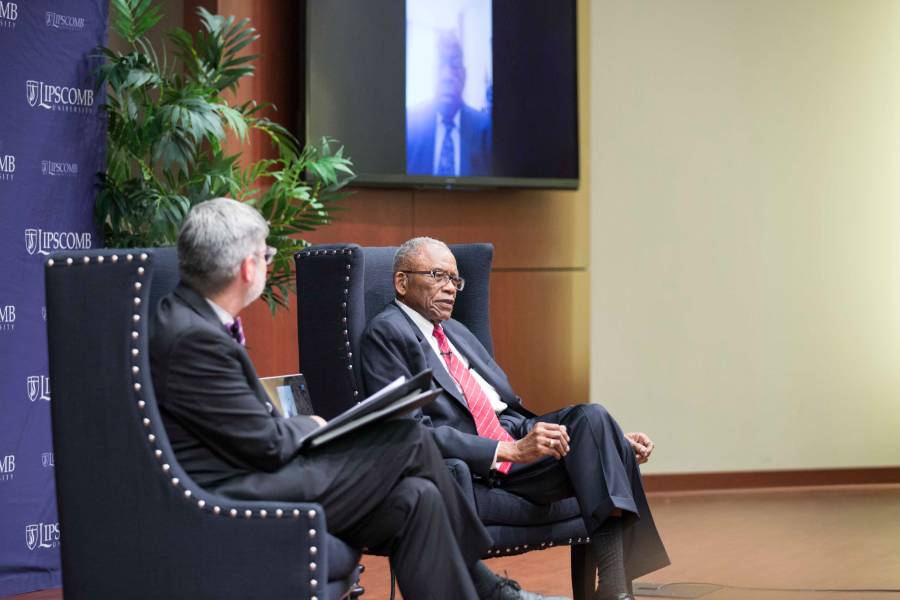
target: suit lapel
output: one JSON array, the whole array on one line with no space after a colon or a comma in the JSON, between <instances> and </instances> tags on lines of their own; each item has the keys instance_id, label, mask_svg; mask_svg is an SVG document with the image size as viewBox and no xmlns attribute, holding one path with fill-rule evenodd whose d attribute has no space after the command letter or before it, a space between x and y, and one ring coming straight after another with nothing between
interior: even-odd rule
<instances>
[{"instance_id":1,"label":"suit lapel","mask_svg":"<svg viewBox=\"0 0 900 600\"><path fill-rule=\"evenodd\" d=\"M271 402L269 402L267 393L262 386L249 355L244 347L237 343L225 329L217 314L203 297L184 283L179 283L175 290L174 294L206 321L213 329L238 348L238 357L242 364L249 385L253 389L258 400L269 413L274 415Z\"/></svg>"},{"instance_id":2,"label":"suit lapel","mask_svg":"<svg viewBox=\"0 0 900 600\"><path fill-rule=\"evenodd\" d=\"M455 322L448 322L450 327L445 326L445 330L450 340L460 353L469 361L470 367L476 371L485 381L495 388L503 401L508 404L510 403L509 395L503 392L507 389L507 385L502 379L497 376L495 368L491 365L481 360L478 353L461 335L457 335Z\"/></svg>"},{"instance_id":3,"label":"suit lapel","mask_svg":"<svg viewBox=\"0 0 900 600\"><path fill-rule=\"evenodd\" d=\"M183 283L179 283L174 292L184 303L211 324L215 325L221 330L224 335L228 336L227 332L225 332L224 327L215 312L206 300L194 290Z\"/></svg>"},{"instance_id":4,"label":"suit lapel","mask_svg":"<svg viewBox=\"0 0 900 600\"><path fill-rule=\"evenodd\" d=\"M447 393L453 397L468 409L468 405L462 393L459 389L455 381L450 374L442 360L434 351L427 340L420 340L420 346L432 371L433 377Z\"/></svg>"},{"instance_id":5,"label":"suit lapel","mask_svg":"<svg viewBox=\"0 0 900 600\"><path fill-rule=\"evenodd\" d=\"M459 389L442 360L434 351L430 344L429 340L424 338L422 332L403 310L392 303L393 309L400 314L403 319L407 324L419 342L420 348L426 360L427 365L432 371L433 378L448 394L459 402L468 410L468 405L462 393Z\"/></svg>"},{"instance_id":6,"label":"suit lapel","mask_svg":"<svg viewBox=\"0 0 900 600\"><path fill-rule=\"evenodd\" d=\"M470 174L471 166L470 154L471 150L469 141L470 133L469 134L470 125L467 116L466 106L460 107L460 130L459 134L460 142L460 175Z\"/></svg>"}]
</instances>

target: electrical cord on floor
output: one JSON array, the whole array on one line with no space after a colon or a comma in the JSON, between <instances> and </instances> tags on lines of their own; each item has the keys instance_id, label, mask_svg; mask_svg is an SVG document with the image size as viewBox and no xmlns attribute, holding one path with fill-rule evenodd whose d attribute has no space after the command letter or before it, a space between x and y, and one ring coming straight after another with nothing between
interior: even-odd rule
<instances>
[{"instance_id":1,"label":"electrical cord on floor","mask_svg":"<svg viewBox=\"0 0 900 600\"><path fill-rule=\"evenodd\" d=\"M809 593L900 593L900 588L795 588L761 587L730 585L711 582L671 582L663 584L658 584L635 582L635 595L640 595L641 590L653 590L660 591L671 586L711 586L726 589L745 591L780 592Z\"/></svg>"}]
</instances>

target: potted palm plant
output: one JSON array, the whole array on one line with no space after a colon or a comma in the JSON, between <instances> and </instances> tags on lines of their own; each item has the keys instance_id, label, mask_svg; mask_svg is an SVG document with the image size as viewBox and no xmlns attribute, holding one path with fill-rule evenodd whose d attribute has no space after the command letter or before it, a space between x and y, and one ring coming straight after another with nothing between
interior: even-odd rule
<instances>
[{"instance_id":1,"label":"potted palm plant","mask_svg":"<svg viewBox=\"0 0 900 600\"><path fill-rule=\"evenodd\" d=\"M304 147L287 129L262 115L264 104L253 101L235 105L227 97L236 90L241 79L253 74L255 56L241 53L259 37L249 21L215 15L199 7L201 29L193 35L178 27L165 34L174 50L171 57L165 48L157 49L145 35L161 20L160 8L147 0L111 0L111 29L125 40L126 50L101 49L105 59L99 70L99 81L107 90L105 109L108 118L107 165L95 207L95 218L108 247L160 246L174 244L182 221L194 204L218 196L229 196L255 206L270 223L271 233L267 243L278 250L263 297L274 313L278 306L286 306L292 286L292 255L308 244L299 236L329 222L329 212L335 209L334 203L346 196L344 187L354 176L350 159L329 139ZM274 146L275 157L241 165L240 153L229 153L226 142L230 136L244 142L250 130L261 130Z\"/></svg>"}]
</instances>

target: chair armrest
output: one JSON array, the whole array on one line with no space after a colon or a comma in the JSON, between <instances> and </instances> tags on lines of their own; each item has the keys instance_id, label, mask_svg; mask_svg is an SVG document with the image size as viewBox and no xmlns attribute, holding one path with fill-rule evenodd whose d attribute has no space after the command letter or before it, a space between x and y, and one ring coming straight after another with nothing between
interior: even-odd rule
<instances>
[{"instance_id":1,"label":"chair armrest","mask_svg":"<svg viewBox=\"0 0 900 600\"><path fill-rule=\"evenodd\" d=\"M238 597L295 598L306 595L323 597L328 582L329 562L325 514L319 504L252 501L240 501L200 492L207 505L199 510L197 496L189 500L177 520L183 526L174 530L169 526L159 534L172 538L167 545L178 558L166 561L172 571L162 576L191 582L193 597L205 597L204 591L216 590L220 597ZM260 566L267 564L273 566L289 564L289 569L278 568L278 577L258 576ZM198 561L196 544L186 543L185 535L200 538L201 556ZM216 515L215 506L221 507Z\"/></svg>"}]
</instances>

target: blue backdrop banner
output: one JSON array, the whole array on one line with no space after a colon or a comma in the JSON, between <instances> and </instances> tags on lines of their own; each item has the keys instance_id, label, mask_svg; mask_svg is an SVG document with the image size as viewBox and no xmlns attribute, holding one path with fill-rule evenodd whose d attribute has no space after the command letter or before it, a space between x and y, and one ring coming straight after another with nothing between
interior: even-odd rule
<instances>
[{"instance_id":1,"label":"blue backdrop banner","mask_svg":"<svg viewBox=\"0 0 900 600\"><path fill-rule=\"evenodd\" d=\"M105 121L100 108L105 94L95 86L96 48L106 44L107 0L0 0L0 233L0 597L61 585L59 548L66 540L59 526L55 501L53 453L50 420L52 384L48 376L43 268L47 255L58 250L92 248L100 243L91 217L100 172L105 164Z\"/></svg>"}]
</instances>

